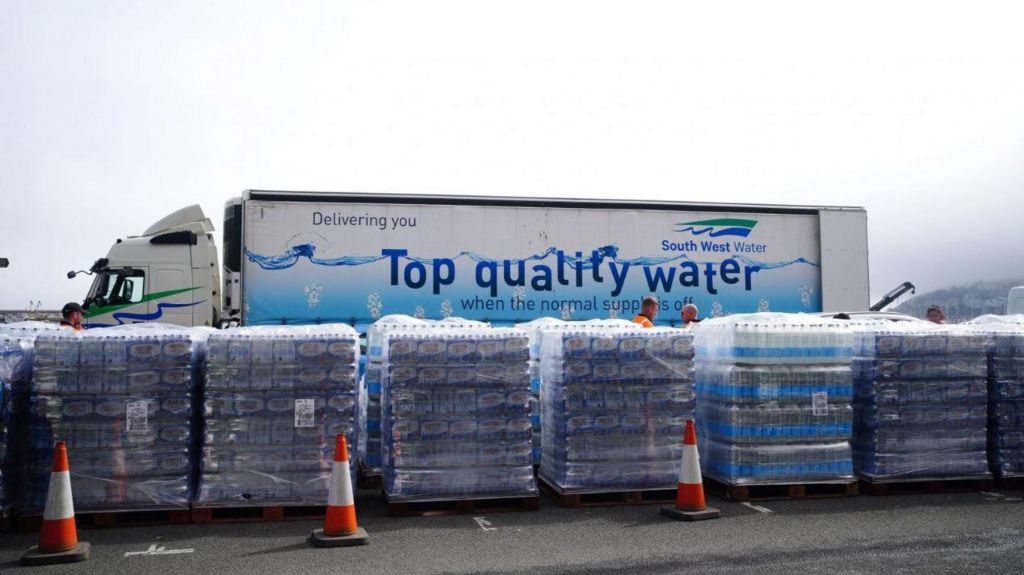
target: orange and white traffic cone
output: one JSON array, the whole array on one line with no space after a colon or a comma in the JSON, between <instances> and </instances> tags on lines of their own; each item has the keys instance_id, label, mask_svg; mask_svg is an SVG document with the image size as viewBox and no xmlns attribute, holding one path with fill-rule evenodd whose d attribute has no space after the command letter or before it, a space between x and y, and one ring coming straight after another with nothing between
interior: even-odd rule
<instances>
[{"instance_id":1,"label":"orange and white traffic cone","mask_svg":"<svg viewBox=\"0 0 1024 575\"><path fill-rule=\"evenodd\" d=\"M85 561L89 558L91 547L89 543L78 541L73 505L68 458L65 442L61 441L56 444L43 519L39 539L39 544L30 548L21 558L22 565L45 565Z\"/></svg>"},{"instance_id":2,"label":"orange and white traffic cone","mask_svg":"<svg viewBox=\"0 0 1024 575\"><path fill-rule=\"evenodd\" d=\"M660 510L662 515L678 520L692 521L716 518L721 517L718 509L706 506L704 497L702 477L699 464L699 459L694 422L691 418L686 423L683 442L682 461L677 490L676 502L674 507L664 507Z\"/></svg>"},{"instance_id":3,"label":"orange and white traffic cone","mask_svg":"<svg viewBox=\"0 0 1024 575\"><path fill-rule=\"evenodd\" d=\"M324 528L312 531L308 542L315 547L333 547L361 545L368 543L368 535L364 529L357 526L356 515L350 471L347 441L344 434L337 434L336 444L329 489L328 500Z\"/></svg>"}]
</instances>

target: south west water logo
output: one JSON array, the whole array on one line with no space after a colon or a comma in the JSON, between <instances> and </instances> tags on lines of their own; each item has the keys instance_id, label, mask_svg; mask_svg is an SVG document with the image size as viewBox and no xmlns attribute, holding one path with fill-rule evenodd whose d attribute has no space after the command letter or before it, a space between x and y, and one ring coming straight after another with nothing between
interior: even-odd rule
<instances>
[{"instance_id":1,"label":"south west water logo","mask_svg":"<svg viewBox=\"0 0 1024 575\"><path fill-rule=\"evenodd\" d=\"M700 236L705 234L712 238L726 236L747 237L751 231L757 224L757 220L737 219L726 218L722 219L713 219L678 223L675 225L680 227L674 231L679 232L689 232L695 236Z\"/></svg>"}]
</instances>

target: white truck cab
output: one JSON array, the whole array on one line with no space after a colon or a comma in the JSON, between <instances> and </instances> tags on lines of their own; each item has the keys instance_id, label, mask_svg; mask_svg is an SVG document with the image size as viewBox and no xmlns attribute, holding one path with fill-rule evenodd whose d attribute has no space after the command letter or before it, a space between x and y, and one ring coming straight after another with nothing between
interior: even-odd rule
<instances>
[{"instance_id":1,"label":"white truck cab","mask_svg":"<svg viewBox=\"0 0 1024 575\"><path fill-rule=\"evenodd\" d=\"M168 215L151 226L141 235L117 240L105 258L96 261L88 272L96 276L83 304L86 314L86 327L101 327L152 321L187 326L201 325L215 326L219 323L221 306L219 265L212 224L198 205L192 205ZM75 272L69 272L68 277L74 277Z\"/></svg>"},{"instance_id":2,"label":"white truck cab","mask_svg":"<svg viewBox=\"0 0 1024 575\"><path fill-rule=\"evenodd\" d=\"M1012 287L1008 293L1007 310L1007 315L1020 314L1024 314L1024 286Z\"/></svg>"}]
</instances>

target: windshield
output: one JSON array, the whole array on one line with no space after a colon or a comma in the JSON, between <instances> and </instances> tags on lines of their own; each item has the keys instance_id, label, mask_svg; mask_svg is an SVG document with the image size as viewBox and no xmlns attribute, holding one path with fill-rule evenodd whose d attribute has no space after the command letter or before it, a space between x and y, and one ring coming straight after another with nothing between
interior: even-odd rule
<instances>
[{"instance_id":1,"label":"windshield","mask_svg":"<svg viewBox=\"0 0 1024 575\"><path fill-rule=\"evenodd\" d=\"M109 277L109 273L97 273L94 278L92 285L85 300L85 307L89 307L95 300L98 294L106 294Z\"/></svg>"},{"instance_id":2,"label":"windshield","mask_svg":"<svg viewBox=\"0 0 1024 575\"><path fill-rule=\"evenodd\" d=\"M114 272L98 272L86 300L88 305L96 305L100 307L111 305L121 305L138 303L142 300L144 293L144 271L127 269Z\"/></svg>"}]
</instances>

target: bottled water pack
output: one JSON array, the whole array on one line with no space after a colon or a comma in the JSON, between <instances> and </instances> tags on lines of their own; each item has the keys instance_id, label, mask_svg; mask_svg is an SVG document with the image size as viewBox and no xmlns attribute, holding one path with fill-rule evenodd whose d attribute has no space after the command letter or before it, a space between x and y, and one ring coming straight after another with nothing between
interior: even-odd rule
<instances>
[{"instance_id":1,"label":"bottled water pack","mask_svg":"<svg viewBox=\"0 0 1024 575\"><path fill-rule=\"evenodd\" d=\"M713 439L699 439L702 468L705 474L729 483L744 484L755 484L779 482L797 483L828 482L852 478L853 470L849 441L826 443L788 443L733 444L720 442Z\"/></svg>"},{"instance_id":2,"label":"bottled water pack","mask_svg":"<svg viewBox=\"0 0 1024 575\"><path fill-rule=\"evenodd\" d=\"M367 362L365 374L360 381L359 401L360 429L359 462L369 474L380 474L382 464L381 419L381 399L384 359L384 339L387 333L398 330L411 331L420 330L480 328L487 327L487 323L451 317L440 320L427 320L399 314L383 316L367 329Z\"/></svg>"},{"instance_id":3,"label":"bottled water pack","mask_svg":"<svg viewBox=\"0 0 1024 575\"><path fill-rule=\"evenodd\" d=\"M628 322L567 322L543 327L540 332L541 475L544 480L563 490L666 488L676 483L681 455L681 439L686 420L693 417L696 403L694 386L693 337L686 331L664 328L644 329Z\"/></svg>"},{"instance_id":4,"label":"bottled water pack","mask_svg":"<svg viewBox=\"0 0 1024 575\"><path fill-rule=\"evenodd\" d=\"M34 341L40 335L60 331L59 327L52 323L28 321L0 324L0 513L18 505L20 494L20 485L23 479L21 471L29 455L26 427L29 388L32 378L32 366L34 354Z\"/></svg>"},{"instance_id":5,"label":"bottled water pack","mask_svg":"<svg viewBox=\"0 0 1024 575\"><path fill-rule=\"evenodd\" d=\"M986 338L983 332L969 327L936 325L923 322L855 323L855 348L858 354L853 363L855 382L855 411L854 462L857 475L873 481L925 478L979 477L988 474L986 443L988 408Z\"/></svg>"},{"instance_id":6,"label":"bottled water pack","mask_svg":"<svg viewBox=\"0 0 1024 575\"><path fill-rule=\"evenodd\" d=\"M193 440L199 419L192 402L200 391L198 369L205 352L204 331L147 323L79 332L63 330L39 334L34 341L34 375L27 403L28 456L25 463L24 508L30 514L44 511L54 442L67 441L76 510L133 510L188 507L195 465Z\"/></svg>"},{"instance_id":7,"label":"bottled water pack","mask_svg":"<svg viewBox=\"0 0 1024 575\"><path fill-rule=\"evenodd\" d=\"M381 347L383 473L385 494L392 500L451 499L535 494L532 463L533 405L529 373L529 344L526 332L519 330L444 325L405 330L391 329L383 335Z\"/></svg>"},{"instance_id":8,"label":"bottled water pack","mask_svg":"<svg viewBox=\"0 0 1024 575\"><path fill-rule=\"evenodd\" d=\"M989 371L988 377L989 399L989 430L988 457L991 470L1001 477L1024 477L1024 314L1003 316L983 316L970 322L972 326L988 335L988 349Z\"/></svg>"},{"instance_id":9,"label":"bottled water pack","mask_svg":"<svg viewBox=\"0 0 1024 575\"><path fill-rule=\"evenodd\" d=\"M345 434L350 448L350 471L354 478L358 440L357 412L358 408L357 370L359 351L357 333L344 323L313 326L245 327L211 333L206 366L206 388L202 408L204 424L200 439L199 481L194 503L198 506L292 504L322 504L327 497L336 435Z\"/></svg>"},{"instance_id":10,"label":"bottled water pack","mask_svg":"<svg viewBox=\"0 0 1024 575\"><path fill-rule=\"evenodd\" d=\"M752 314L740 314L708 320L699 325L700 336L696 340L698 356L704 361L732 364L759 365L790 364L819 365L837 364L848 365L853 353L853 337L847 326L834 320L830 320L808 315L764 312Z\"/></svg>"},{"instance_id":11,"label":"bottled water pack","mask_svg":"<svg viewBox=\"0 0 1024 575\"><path fill-rule=\"evenodd\" d=\"M852 434L854 414L851 404L854 390L850 361L854 343L848 324L800 314L760 313L716 318L701 323L695 331L697 355L697 428L703 473L727 484L760 484L850 481L853 477L852 456L849 441Z\"/></svg>"}]
</instances>

